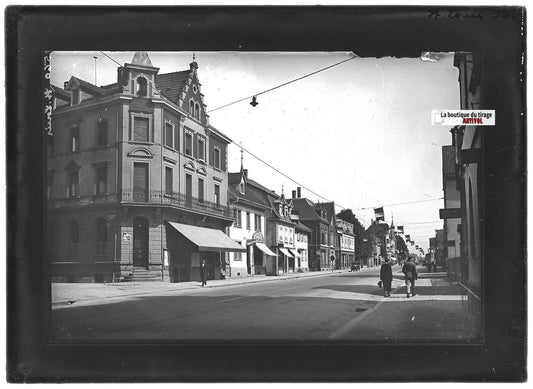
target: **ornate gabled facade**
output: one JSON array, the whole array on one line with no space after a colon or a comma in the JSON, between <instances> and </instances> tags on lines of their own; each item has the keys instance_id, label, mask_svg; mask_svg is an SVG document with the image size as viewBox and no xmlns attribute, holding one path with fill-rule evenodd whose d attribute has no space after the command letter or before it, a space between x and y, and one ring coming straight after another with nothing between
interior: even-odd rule
<instances>
[{"instance_id":1,"label":"ornate gabled facade","mask_svg":"<svg viewBox=\"0 0 533 389\"><path fill-rule=\"evenodd\" d=\"M90 282L109 282L134 278L161 279L175 282L199 279L199 261L206 259L211 278L218 277L223 266L223 252L242 249L226 236L218 246L206 241L214 236L208 229L222 231L233 222L228 205L227 146L231 140L208 123L197 74L198 64L193 61L188 70L159 75L159 69L153 66L147 52L136 52L131 62L117 69L117 83L99 87L73 76L63 87L52 86L55 106L52 116L53 135L47 141L49 255L53 277L56 281ZM200 241L193 242L187 238L188 230L180 225L200 227Z\"/></svg>"},{"instance_id":2,"label":"ornate gabled facade","mask_svg":"<svg viewBox=\"0 0 533 389\"><path fill-rule=\"evenodd\" d=\"M269 215L270 205L268 198L268 190L254 181L248 178L248 170L242 169L237 173L229 173L229 180L228 193L231 212L234 218L234 223L229 229L229 236L234 240L239 243L246 249L246 253L229 253L227 264L226 275L230 277L242 277L265 274L268 257L276 258L277 254L269 249L266 244L265 237L267 226L266 220Z\"/></svg>"}]
</instances>

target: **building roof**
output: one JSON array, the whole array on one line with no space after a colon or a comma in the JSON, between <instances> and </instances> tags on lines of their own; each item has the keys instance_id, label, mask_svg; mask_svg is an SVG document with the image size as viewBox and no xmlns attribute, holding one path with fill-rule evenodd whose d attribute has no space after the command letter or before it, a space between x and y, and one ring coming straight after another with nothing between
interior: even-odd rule
<instances>
[{"instance_id":1,"label":"building roof","mask_svg":"<svg viewBox=\"0 0 533 389\"><path fill-rule=\"evenodd\" d=\"M67 91L59 87L52 84L50 84L50 86L54 93L59 97L65 100L70 101L70 92Z\"/></svg>"},{"instance_id":2,"label":"building roof","mask_svg":"<svg viewBox=\"0 0 533 389\"><path fill-rule=\"evenodd\" d=\"M389 225L386 223L374 223L369 226L365 232L367 234L377 236L383 236L387 234L389 229Z\"/></svg>"},{"instance_id":3,"label":"building roof","mask_svg":"<svg viewBox=\"0 0 533 389\"><path fill-rule=\"evenodd\" d=\"M328 221L323 218L317 213L316 208L317 206L321 206L321 204L314 204L311 200L304 198L296 198L292 200L294 209L298 211L300 220L308 221L312 221L317 220Z\"/></svg>"},{"instance_id":4,"label":"building roof","mask_svg":"<svg viewBox=\"0 0 533 389\"><path fill-rule=\"evenodd\" d=\"M97 94L101 95L106 93L106 89L97 86L80 78L73 76L72 76L71 80L73 79L77 80L81 87L89 90Z\"/></svg>"},{"instance_id":5,"label":"building roof","mask_svg":"<svg viewBox=\"0 0 533 389\"><path fill-rule=\"evenodd\" d=\"M189 76L190 70L183 70L185 71L180 71L162 74L157 74L155 77L155 81L156 87L164 97L176 104L179 105L179 97L185 86L187 80Z\"/></svg>"},{"instance_id":6,"label":"building roof","mask_svg":"<svg viewBox=\"0 0 533 389\"><path fill-rule=\"evenodd\" d=\"M299 221L297 221L296 224L295 229L298 230L306 232L312 232L312 229L311 229L307 227Z\"/></svg>"},{"instance_id":7,"label":"building roof","mask_svg":"<svg viewBox=\"0 0 533 389\"><path fill-rule=\"evenodd\" d=\"M455 150L455 146L451 145L442 146L442 163L443 175L455 175L455 165L456 159Z\"/></svg>"}]
</instances>

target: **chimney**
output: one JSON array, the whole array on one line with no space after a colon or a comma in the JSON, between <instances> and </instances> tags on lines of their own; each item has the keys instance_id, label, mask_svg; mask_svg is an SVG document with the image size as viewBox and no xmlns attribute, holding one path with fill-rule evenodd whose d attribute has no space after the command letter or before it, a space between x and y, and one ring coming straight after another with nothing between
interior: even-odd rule
<instances>
[{"instance_id":1,"label":"chimney","mask_svg":"<svg viewBox=\"0 0 533 389\"><path fill-rule=\"evenodd\" d=\"M123 83L123 69L120 65L117 69L117 83L120 85L124 84Z\"/></svg>"},{"instance_id":2,"label":"chimney","mask_svg":"<svg viewBox=\"0 0 533 389\"><path fill-rule=\"evenodd\" d=\"M301 198L301 187L297 187L297 198Z\"/></svg>"},{"instance_id":3,"label":"chimney","mask_svg":"<svg viewBox=\"0 0 533 389\"><path fill-rule=\"evenodd\" d=\"M63 89L67 90L67 89L69 82L68 81L64 82L64 84Z\"/></svg>"},{"instance_id":4,"label":"chimney","mask_svg":"<svg viewBox=\"0 0 533 389\"><path fill-rule=\"evenodd\" d=\"M293 190L292 193L292 197L293 199L296 198L296 190Z\"/></svg>"},{"instance_id":5,"label":"chimney","mask_svg":"<svg viewBox=\"0 0 533 389\"><path fill-rule=\"evenodd\" d=\"M247 178L248 180L248 169L243 169L243 174L246 180Z\"/></svg>"}]
</instances>

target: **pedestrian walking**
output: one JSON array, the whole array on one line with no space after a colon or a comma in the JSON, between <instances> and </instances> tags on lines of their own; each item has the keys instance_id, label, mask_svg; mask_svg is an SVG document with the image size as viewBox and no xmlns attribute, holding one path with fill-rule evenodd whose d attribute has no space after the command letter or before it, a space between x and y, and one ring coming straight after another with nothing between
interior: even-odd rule
<instances>
[{"instance_id":1,"label":"pedestrian walking","mask_svg":"<svg viewBox=\"0 0 533 389\"><path fill-rule=\"evenodd\" d=\"M207 285L207 281L206 283L208 271L207 267L206 262L205 260L202 260L202 262L200 266L200 272L202 284L201 286L203 287L203 286Z\"/></svg>"},{"instance_id":2,"label":"pedestrian walking","mask_svg":"<svg viewBox=\"0 0 533 389\"><path fill-rule=\"evenodd\" d=\"M330 258L331 261L332 273L335 269L335 256L332 254Z\"/></svg>"},{"instance_id":3,"label":"pedestrian walking","mask_svg":"<svg viewBox=\"0 0 533 389\"><path fill-rule=\"evenodd\" d=\"M402 272L404 273L406 286L407 290L407 298L409 298L411 293L415 297L415 281L417 278L417 274L416 265L411 262L411 258L409 256L402 268Z\"/></svg>"},{"instance_id":4,"label":"pedestrian walking","mask_svg":"<svg viewBox=\"0 0 533 389\"><path fill-rule=\"evenodd\" d=\"M390 297L392 278L393 280L392 272L392 268L390 263L390 259L387 257L384 262L381 266L380 273L380 280L382 281L384 292L384 296L386 297Z\"/></svg>"}]
</instances>

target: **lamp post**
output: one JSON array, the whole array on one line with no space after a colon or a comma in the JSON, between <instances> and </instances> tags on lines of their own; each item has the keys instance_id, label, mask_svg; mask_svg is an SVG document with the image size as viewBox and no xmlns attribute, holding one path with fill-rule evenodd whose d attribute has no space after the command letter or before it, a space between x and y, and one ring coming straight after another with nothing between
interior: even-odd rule
<instances>
[{"instance_id":1,"label":"lamp post","mask_svg":"<svg viewBox=\"0 0 533 389\"><path fill-rule=\"evenodd\" d=\"M362 241L365 247L367 247L368 239L364 238L363 237ZM369 267L368 264L368 257L367 260L367 267ZM361 269L363 266L363 264L361 263ZM360 262L361 262L362 262L362 258L361 257Z\"/></svg>"}]
</instances>

